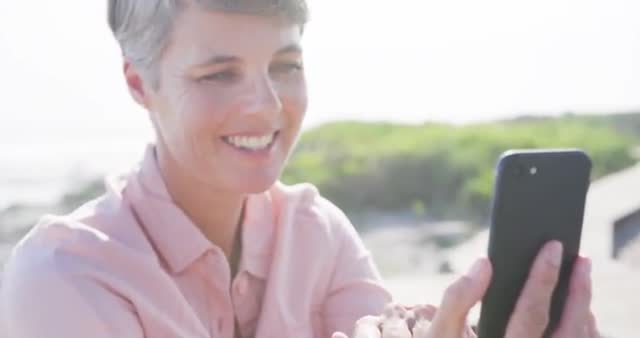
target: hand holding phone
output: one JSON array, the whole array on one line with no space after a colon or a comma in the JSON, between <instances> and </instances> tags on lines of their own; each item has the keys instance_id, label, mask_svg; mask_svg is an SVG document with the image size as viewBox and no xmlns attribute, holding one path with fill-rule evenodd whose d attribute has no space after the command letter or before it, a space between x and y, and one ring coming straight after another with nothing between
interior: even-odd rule
<instances>
[{"instance_id":1,"label":"hand holding phone","mask_svg":"<svg viewBox=\"0 0 640 338\"><path fill-rule=\"evenodd\" d=\"M559 273L553 281L555 285L548 313L548 325L543 336L548 338L559 324L567 297L571 275L579 250L585 201L590 179L591 161L585 153L579 150L523 150L505 152L498 162L492 212L488 254L493 267L493 274L489 288L484 296L478 328L479 338L503 338L509 322L527 281L533 274L536 268L533 263L541 248L546 245L558 246L547 251L552 252L562 246L562 252L559 256L549 257L548 262L559 264ZM558 244L549 244L552 240Z\"/></svg>"}]
</instances>

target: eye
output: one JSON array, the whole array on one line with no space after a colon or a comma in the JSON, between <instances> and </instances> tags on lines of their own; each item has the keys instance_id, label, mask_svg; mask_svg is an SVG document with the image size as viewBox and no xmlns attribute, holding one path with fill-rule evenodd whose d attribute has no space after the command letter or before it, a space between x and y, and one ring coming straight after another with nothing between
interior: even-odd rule
<instances>
[{"instance_id":1,"label":"eye","mask_svg":"<svg viewBox=\"0 0 640 338\"><path fill-rule=\"evenodd\" d=\"M277 63L272 66L270 70L275 73L280 74L290 74L298 72L303 70L303 66L302 63L298 62L284 62L280 63Z\"/></svg>"},{"instance_id":2,"label":"eye","mask_svg":"<svg viewBox=\"0 0 640 338\"><path fill-rule=\"evenodd\" d=\"M235 71L229 70L225 70L227 71L221 71L205 75L199 78L198 81L203 82L231 82L238 78L240 76Z\"/></svg>"}]
</instances>

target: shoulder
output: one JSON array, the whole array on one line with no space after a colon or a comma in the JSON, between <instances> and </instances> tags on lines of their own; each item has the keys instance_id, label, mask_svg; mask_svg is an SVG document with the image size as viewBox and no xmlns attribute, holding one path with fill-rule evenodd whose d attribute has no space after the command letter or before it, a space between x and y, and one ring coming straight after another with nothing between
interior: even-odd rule
<instances>
[{"instance_id":1,"label":"shoulder","mask_svg":"<svg viewBox=\"0 0 640 338\"><path fill-rule=\"evenodd\" d=\"M76 283L81 280L75 276L83 276L83 269L90 270L89 265L95 266L91 257L96 254L87 255L92 247L98 250L108 238L105 234L83 223L69 219L68 217L46 215L31 230L13 249L4 267L2 278L2 296L3 306L8 306L13 311L29 304L49 304L50 300L58 294L70 294L70 290L77 287Z\"/></svg>"},{"instance_id":2,"label":"shoulder","mask_svg":"<svg viewBox=\"0 0 640 338\"><path fill-rule=\"evenodd\" d=\"M68 214L62 215L44 215L37 223L16 246L13 252L14 256L39 250L49 250L87 254L105 249L120 249L138 251L143 251L148 248L148 244L140 227L130 208L122 198L107 194L86 203Z\"/></svg>"},{"instance_id":3,"label":"shoulder","mask_svg":"<svg viewBox=\"0 0 640 338\"><path fill-rule=\"evenodd\" d=\"M121 286L127 271L143 265L137 254L104 232L82 221L68 216L45 216L14 249L4 268L0 290L0 319L6 331L19 336L39 337L44 336L96 336L96 328L105 328L109 325L127 326L132 333L136 328L135 318L127 313L132 310L130 303L122 296Z\"/></svg>"},{"instance_id":4,"label":"shoulder","mask_svg":"<svg viewBox=\"0 0 640 338\"><path fill-rule=\"evenodd\" d=\"M44 215L38 222L16 245L11 252L2 275L3 283L13 281L20 282L24 279L37 280L54 276L88 275L97 271L107 271L117 269L118 262L128 262L141 259L148 261L152 258L151 249L135 219L122 200L107 194L89 202L70 213L65 215Z\"/></svg>"}]
</instances>

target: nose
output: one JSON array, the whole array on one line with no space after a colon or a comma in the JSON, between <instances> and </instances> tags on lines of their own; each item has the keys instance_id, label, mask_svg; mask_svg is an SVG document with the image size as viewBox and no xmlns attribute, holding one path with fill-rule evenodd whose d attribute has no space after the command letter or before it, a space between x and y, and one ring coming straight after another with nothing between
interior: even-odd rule
<instances>
[{"instance_id":1,"label":"nose","mask_svg":"<svg viewBox=\"0 0 640 338\"><path fill-rule=\"evenodd\" d=\"M281 100L276 89L268 76L261 76L255 78L248 87L244 102L244 109L242 109L245 114L254 115L273 116L279 114L283 108Z\"/></svg>"}]
</instances>

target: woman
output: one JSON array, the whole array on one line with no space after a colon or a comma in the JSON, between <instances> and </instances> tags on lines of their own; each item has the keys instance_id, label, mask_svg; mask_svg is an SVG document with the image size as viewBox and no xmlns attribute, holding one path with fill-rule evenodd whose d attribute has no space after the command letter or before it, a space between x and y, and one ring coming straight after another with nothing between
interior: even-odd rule
<instances>
[{"instance_id":1,"label":"woman","mask_svg":"<svg viewBox=\"0 0 640 338\"><path fill-rule=\"evenodd\" d=\"M47 216L19 243L6 267L2 301L4 323L10 337L326 337L344 335L338 331L363 337L382 333L387 337L460 337L474 334L465 329L466 312L481 298L490 277L490 264L480 259L470 273L449 287L440 309L423 306L410 309L392 306L380 317L376 317L391 300L366 249L342 211L320 196L312 185L285 186L277 180L297 138L306 109L307 99L300 41L307 14L304 0L263 1L259 0L160 1L109 0L109 24L123 52L125 81L133 99L147 110L156 134L156 142L148 147L141 165L126 175L106 179L107 194L62 217ZM513 318L509 338L540 337L545 324L545 314L556 274L559 245L551 243L532 271L532 277ZM592 337L595 331L589 320L589 276L577 268L576 288L558 337Z\"/></svg>"}]
</instances>

